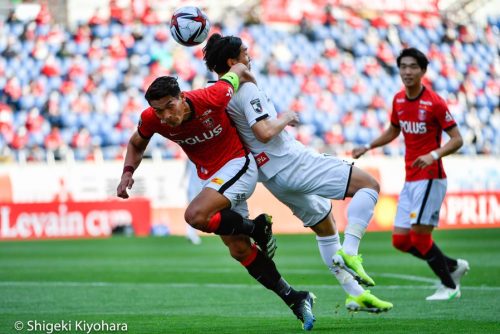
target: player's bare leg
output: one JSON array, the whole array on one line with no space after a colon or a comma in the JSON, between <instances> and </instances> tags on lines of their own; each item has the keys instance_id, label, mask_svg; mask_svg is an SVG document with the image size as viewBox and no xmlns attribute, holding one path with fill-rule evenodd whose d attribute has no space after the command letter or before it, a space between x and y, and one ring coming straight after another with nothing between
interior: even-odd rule
<instances>
[{"instance_id":1,"label":"player's bare leg","mask_svg":"<svg viewBox=\"0 0 500 334\"><path fill-rule=\"evenodd\" d=\"M252 237L259 245L269 258L268 250L273 256L276 246L275 240L272 234L271 223L269 219L260 219L252 220L243 217L236 212L229 209L230 205L229 199L222 195L217 191L211 188L205 187L190 203L185 213L185 219L188 224L199 230L220 235L230 235L243 234ZM269 245L274 246L269 249Z\"/></svg>"},{"instance_id":2,"label":"player's bare leg","mask_svg":"<svg viewBox=\"0 0 500 334\"><path fill-rule=\"evenodd\" d=\"M428 300L448 300L460 297L460 279L466 274L469 269L467 261L459 259L461 261L447 257L438 247L432 239L432 232L434 227L430 225L412 225L411 229L395 227L393 231L393 246L401 251L409 253L427 262L430 267L442 283L434 294L425 298Z\"/></svg>"},{"instance_id":3,"label":"player's bare leg","mask_svg":"<svg viewBox=\"0 0 500 334\"><path fill-rule=\"evenodd\" d=\"M293 312L302 323L304 329L308 330L312 329L315 318L312 312L315 296L311 293L307 291L297 291L284 279L278 271L274 262L253 244L248 236L244 235L227 235L221 237L224 243L229 249L231 256L245 267L251 276L255 278L262 285L276 294L290 307Z\"/></svg>"}]
</instances>

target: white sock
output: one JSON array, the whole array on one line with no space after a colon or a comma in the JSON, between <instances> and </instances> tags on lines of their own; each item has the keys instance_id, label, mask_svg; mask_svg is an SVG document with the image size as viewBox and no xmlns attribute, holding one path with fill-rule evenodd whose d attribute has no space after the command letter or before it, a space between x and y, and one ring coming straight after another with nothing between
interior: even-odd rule
<instances>
[{"instance_id":1,"label":"white sock","mask_svg":"<svg viewBox=\"0 0 500 334\"><path fill-rule=\"evenodd\" d=\"M333 263L332 259L334 254L341 248L339 240L339 236L337 232L336 234L329 236L324 237L316 236L316 238L321 256L324 262L332 273L335 276L346 293L353 296L357 296L364 292L364 290L354 278L348 273L344 270L332 265Z\"/></svg>"},{"instance_id":2,"label":"white sock","mask_svg":"<svg viewBox=\"0 0 500 334\"><path fill-rule=\"evenodd\" d=\"M343 248L347 255L357 255L360 242L364 234L373 215L374 208L378 199L378 194L375 190L367 188L362 188L356 192L351 201L348 208L347 213L348 222L345 231Z\"/></svg>"}]
</instances>

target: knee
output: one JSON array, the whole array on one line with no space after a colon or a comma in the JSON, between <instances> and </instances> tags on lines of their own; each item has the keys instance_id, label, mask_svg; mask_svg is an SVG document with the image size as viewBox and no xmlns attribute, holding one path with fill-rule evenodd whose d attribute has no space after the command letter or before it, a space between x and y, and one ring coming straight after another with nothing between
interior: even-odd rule
<instances>
[{"instance_id":1,"label":"knee","mask_svg":"<svg viewBox=\"0 0 500 334\"><path fill-rule=\"evenodd\" d=\"M411 240L409 234L393 234L392 237L392 243L393 247L403 252L407 252L412 246Z\"/></svg>"},{"instance_id":2,"label":"knee","mask_svg":"<svg viewBox=\"0 0 500 334\"><path fill-rule=\"evenodd\" d=\"M207 215L199 207L193 206L188 206L188 207L185 212L184 217L185 221L194 228L200 230L204 230L207 225L208 219Z\"/></svg>"},{"instance_id":3,"label":"knee","mask_svg":"<svg viewBox=\"0 0 500 334\"><path fill-rule=\"evenodd\" d=\"M368 174L368 176L366 182L366 187L371 189L377 192L378 194L380 191L380 186L377 180L372 176Z\"/></svg>"}]
</instances>

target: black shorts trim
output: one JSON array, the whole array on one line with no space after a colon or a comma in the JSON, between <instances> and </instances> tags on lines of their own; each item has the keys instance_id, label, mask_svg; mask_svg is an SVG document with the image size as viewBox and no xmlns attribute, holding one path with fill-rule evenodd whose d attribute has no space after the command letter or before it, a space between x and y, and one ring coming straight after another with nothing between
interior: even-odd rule
<instances>
[{"instance_id":1,"label":"black shorts trim","mask_svg":"<svg viewBox=\"0 0 500 334\"><path fill-rule=\"evenodd\" d=\"M350 165L349 177L348 175L348 180L344 194L342 201L343 199L344 201L347 195L348 190L350 183L352 174L353 164Z\"/></svg>"},{"instance_id":2,"label":"black shorts trim","mask_svg":"<svg viewBox=\"0 0 500 334\"><path fill-rule=\"evenodd\" d=\"M304 226L310 228L315 226L319 224L320 223L325 220L332 211L333 207L332 203L330 201L330 208L328 212L321 220L314 224L310 226Z\"/></svg>"},{"instance_id":3,"label":"black shorts trim","mask_svg":"<svg viewBox=\"0 0 500 334\"><path fill-rule=\"evenodd\" d=\"M418 226L421 222L421 220L423 212L425 208L426 203L427 203L431 188L432 187L433 179L429 179L428 182L423 200L422 205L420 209L416 223Z\"/></svg>"},{"instance_id":4,"label":"black shorts trim","mask_svg":"<svg viewBox=\"0 0 500 334\"><path fill-rule=\"evenodd\" d=\"M246 158L245 163L241 170L232 178L222 186L221 186L218 191L221 195L240 178L241 178L242 175L245 174L248 169L250 162L249 156L247 155L244 157Z\"/></svg>"}]
</instances>

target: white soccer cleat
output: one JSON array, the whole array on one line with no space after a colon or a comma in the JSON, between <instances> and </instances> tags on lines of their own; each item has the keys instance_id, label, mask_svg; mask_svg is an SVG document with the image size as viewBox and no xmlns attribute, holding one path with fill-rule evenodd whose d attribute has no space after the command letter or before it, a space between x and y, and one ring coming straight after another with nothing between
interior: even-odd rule
<instances>
[{"instance_id":1,"label":"white soccer cleat","mask_svg":"<svg viewBox=\"0 0 500 334\"><path fill-rule=\"evenodd\" d=\"M457 285L455 289L452 289L447 287L443 285L440 285L434 294L430 296L426 297L426 300L431 301L451 300L453 299L460 298L461 294L459 285Z\"/></svg>"},{"instance_id":2,"label":"white soccer cleat","mask_svg":"<svg viewBox=\"0 0 500 334\"><path fill-rule=\"evenodd\" d=\"M460 285L460 281L463 276L466 275L470 268L468 261L467 261L463 259L457 259L457 268L452 272L450 274L454 282L457 286Z\"/></svg>"}]
</instances>

